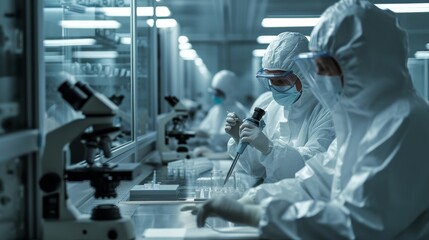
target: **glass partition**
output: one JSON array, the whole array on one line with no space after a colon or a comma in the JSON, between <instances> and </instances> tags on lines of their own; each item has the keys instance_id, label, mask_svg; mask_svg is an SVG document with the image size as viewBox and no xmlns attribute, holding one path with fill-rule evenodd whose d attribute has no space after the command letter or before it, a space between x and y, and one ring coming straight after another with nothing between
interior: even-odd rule
<instances>
[{"instance_id":1,"label":"glass partition","mask_svg":"<svg viewBox=\"0 0 429 240\"><path fill-rule=\"evenodd\" d=\"M24 63L24 44L23 37L24 19L18 16L19 12L23 11L23 1L3 0L0 3L0 135L13 132L25 128L28 114L25 108L26 96L26 78L25 74L26 67Z\"/></svg>"},{"instance_id":2,"label":"glass partition","mask_svg":"<svg viewBox=\"0 0 429 240\"><path fill-rule=\"evenodd\" d=\"M130 1L116 0L74 0L52 1L47 0L44 5L45 51L46 79L46 116L45 120L47 132L72 120L81 117L81 113L76 113L61 97L57 90L58 86L66 79L83 81L88 83L92 88L108 97L120 108L116 121L121 127L121 133L112 144L113 148L121 146L133 140L133 126L132 95L131 52L131 10ZM82 160L83 149L78 138L71 145L73 155L71 161L76 162Z\"/></svg>"},{"instance_id":3,"label":"glass partition","mask_svg":"<svg viewBox=\"0 0 429 240\"><path fill-rule=\"evenodd\" d=\"M156 102L153 100L156 99L155 90L154 92L156 81L152 79L156 79L155 72L153 71L155 62L149 61L153 58L154 42L153 37L156 30L153 26L149 26L150 19L153 19L153 10L151 12L143 9L153 9L153 0L138 0L136 3L136 40L135 44L136 64L136 91L137 137L142 136L150 132L155 131L155 119L156 111L155 113ZM147 12L147 15L142 13Z\"/></svg>"}]
</instances>

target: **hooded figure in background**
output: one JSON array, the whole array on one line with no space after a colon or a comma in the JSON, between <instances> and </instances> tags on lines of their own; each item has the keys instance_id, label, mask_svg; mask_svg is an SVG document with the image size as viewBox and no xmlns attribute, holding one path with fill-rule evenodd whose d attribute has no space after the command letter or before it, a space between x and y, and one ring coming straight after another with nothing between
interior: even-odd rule
<instances>
[{"instance_id":1,"label":"hooded figure in background","mask_svg":"<svg viewBox=\"0 0 429 240\"><path fill-rule=\"evenodd\" d=\"M429 137L429 106L414 90L407 67L407 36L399 26L395 15L390 11L382 10L365 0L341 0L326 10L311 35L310 49L312 53L300 55L296 62L303 69L313 67L314 77L308 77L312 91L320 101L331 109L336 135L337 150L309 160L295 179L286 179L274 184L263 184L249 191L238 202L227 197L211 199L197 209L197 222L201 227L207 217L215 215L234 222L239 222L258 227L263 238L300 239L429 239L429 162L427 156ZM313 168L313 164L331 164L334 168Z\"/></svg>"},{"instance_id":2,"label":"hooded figure in background","mask_svg":"<svg viewBox=\"0 0 429 240\"><path fill-rule=\"evenodd\" d=\"M195 155L203 155L209 151L220 152L224 152L226 151L229 135L224 132L224 121L228 112L234 112L240 117L245 118L249 111L241 103L237 101L239 94L237 87L239 85L237 76L233 72L226 70L222 70L215 74L212 80L210 91L213 98L214 106L209 111L207 115L201 123L196 133L196 137L208 138L208 145L209 149L205 148L198 148L194 151Z\"/></svg>"},{"instance_id":3,"label":"hooded figure in background","mask_svg":"<svg viewBox=\"0 0 429 240\"><path fill-rule=\"evenodd\" d=\"M293 178L296 172L305 166L305 161L318 153L325 152L335 137L332 119L328 110L322 106L309 89L308 83L304 80L304 76L293 60L300 53L308 51L308 40L304 35L294 32L285 32L280 34L270 43L262 60L262 68L257 74L258 80L269 90L271 94L262 94L252 106L251 111L256 107L264 109L266 113L263 119L266 124L265 128L261 130L249 122L242 123L241 119L229 112L224 129L232 136L228 143L228 151L231 156L235 156L239 139L249 142L251 146L244 151L239 160L237 170L241 170L258 179L264 179L264 182L276 182L286 178Z\"/></svg>"}]
</instances>

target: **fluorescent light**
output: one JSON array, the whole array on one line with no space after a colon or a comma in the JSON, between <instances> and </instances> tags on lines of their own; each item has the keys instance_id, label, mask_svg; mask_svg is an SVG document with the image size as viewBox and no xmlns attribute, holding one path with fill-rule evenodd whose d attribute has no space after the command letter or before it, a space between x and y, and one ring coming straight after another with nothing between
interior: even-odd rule
<instances>
[{"instance_id":1,"label":"fluorescent light","mask_svg":"<svg viewBox=\"0 0 429 240\"><path fill-rule=\"evenodd\" d=\"M113 20L61 20L59 24L61 27L66 28L87 29L92 29L96 28L101 29L115 29L120 28L121 24L117 21Z\"/></svg>"},{"instance_id":2,"label":"fluorescent light","mask_svg":"<svg viewBox=\"0 0 429 240\"><path fill-rule=\"evenodd\" d=\"M262 26L265 27L311 27L315 26L318 22L320 18L264 18L262 22Z\"/></svg>"},{"instance_id":3,"label":"fluorescent light","mask_svg":"<svg viewBox=\"0 0 429 240\"><path fill-rule=\"evenodd\" d=\"M118 56L118 52L114 51L75 51L73 54L74 58L95 58L93 59L102 58L117 58Z\"/></svg>"},{"instance_id":4,"label":"fluorescent light","mask_svg":"<svg viewBox=\"0 0 429 240\"><path fill-rule=\"evenodd\" d=\"M45 62L64 62L65 60L65 56L63 55L45 55L44 58Z\"/></svg>"},{"instance_id":5,"label":"fluorescent light","mask_svg":"<svg viewBox=\"0 0 429 240\"><path fill-rule=\"evenodd\" d=\"M429 12L429 3L397 3L393 4L374 4L381 9L389 9L394 12L397 13L414 13Z\"/></svg>"},{"instance_id":6,"label":"fluorescent light","mask_svg":"<svg viewBox=\"0 0 429 240\"><path fill-rule=\"evenodd\" d=\"M188 37L186 36L182 36L184 35L180 36L179 35L178 42L181 43L188 43L189 41Z\"/></svg>"},{"instance_id":7,"label":"fluorescent light","mask_svg":"<svg viewBox=\"0 0 429 240\"><path fill-rule=\"evenodd\" d=\"M201 58L196 58L195 61L196 66L202 66L204 64Z\"/></svg>"},{"instance_id":8,"label":"fluorescent light","mask_svg":"<svg viewBox=\"0 0 429 240\"><path fill-rule=\"evenodd\" d=\"M89 38L84 38L80 39L48 39L44 40L44 46L47 47L53 47L72 46L84 46L95 45L96 41L95 39Z\"/></svg>"},{"instance_id":9,"label":"fluorescent light","mask_svg":"<svg viewBox=\"0 0 429 240\"><path fill-rule=\"evenodd\" d=\"M179 53L182 58L186 60L193 60L197 58L198 56L195 50L193 49L187 49L185 50L181 50L180 53Z\"/></svg>"},{"instance_id":10,"label":"fluorescent light","mask_svg":"<svg viewBox=\"0 0 429 240\"><path fill-rule=\"evenodd\" d=\"M131 43L131 37L121 37L120 39L120 43L124 45L130 45Z\"/></svg>"},{"instance_id":11,"label":"fluorescent light","mask_svg":"<svg viewBox=\"0 0 429 240\"><path fill-rule=\"evenodd\" d=\"M131 8L129 7L104 7L99 10L102 12L107 16L120 17L129 17L131 14ZM137 16L153 16L153 7L137 7ZM156 16L161 17L167 17L171 15L171 13L168 7L164 6L158 6L160 7L156 7Z\"/></svg>"},{"instance_id":12,"label":"fluorescent light","mask_svg":"<svg viewBox=\"0 0 429 240\"><path fill-rule=\"evenodd\" d=\"M198 68L201 74L204 75L208 75L209 73L207 67L205 65L201 65L199 66L198 67Z\"/></svg>"},{"instance_id":13,"label":"fluorescent light","mask_svg":"<svg viewBox=\"0 0 429 240\"><path fill-rule=\"evenodd\" d=\"M257 37L257 42L260 44L267 44L271 43L273 39L277 37L276 35L262 35Z\"/></svg>"},{"instance_id":14,"label":"fluorescent light","mask_svg":"<svg viewBox=\"0 0 429 240\"><path fill-rule=\"evenodd\" d=\"M159 28L165 28L174 27L178 24L177 23L175 19L157 19L156 23L156 27ZM151 27L153 27L154 20L153 19L149 19L145 22Z\"/></svg>"},{"instance_id":15,"label":"fluorescent light","mask_svg":"<svg viewBox=\"0 0 429 240\"><path fill-rule=\"evenodd\" d=\"M181 50L190 49L192 48L192 44L188 43L180 43L179 46L180 51Z\"/></svg>"},{"instance_id":16,"label":"fluorescent light","mask_svg":"<svg viewBox=\"0 0 429 240\"><path fill-rule=\"evenodd\" d=\"M416 51L415 56L415 58L425 59L429 59L429 51Z\"/></svg>"},{"instance_id":17,"label":"fluorescent light","mask_svg":"<svg viewBox=\"0 0 429 240\"><path fill-rule=\"evenodd\" d=\"M257 37L257 42L260 44L270 44L274 39L274 38L278 37L275 35L262 35ZM310 36L304 36L309 40L310 40Z\"/></svg>"},{"instance_id":18,"label":"fluorescent light","mask_svg":"<svg viewBox=\"0 0 429 240\"><path fill-rule=\"evenodd\" d=\"M156 7L156 16L161 17L168 17L172 14L171 13L168 7L164 6L158 6L160 7ZM143 16L145 15L140 15L140 12L143 11L139 9L142 7L138 7L137 10L137 15L139 16ZM152 9L152 14L150 16L154 15L153 14L153 7Z\"/></svg>"},{"instance_id":19,"label":"fluorescent light","mask_svg":"<svg viewBox=\"0 0 429 240\"><path fill-rule=\"evenodd\" d=\"M265 53L266 49L256 49L252 51L252 55L255 57L263 57Z\"/></svg>"}]
</instances>

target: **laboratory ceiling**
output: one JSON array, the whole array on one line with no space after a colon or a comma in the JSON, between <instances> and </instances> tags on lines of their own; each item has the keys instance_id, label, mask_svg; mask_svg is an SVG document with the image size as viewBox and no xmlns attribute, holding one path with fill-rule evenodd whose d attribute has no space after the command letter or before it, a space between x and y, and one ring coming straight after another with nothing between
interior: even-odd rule
<instances>
[{"instance_id":1,"label":"laboratory ceiling","mask_svg":"<svg viewBox=\"0 0 429 240\"><path fill-rule=\"evenodd\" d=\"M254 44L254 48L266 48L267 45L256 44L256 38L260 35L276 35L281 32L286 31L298 31L308 36L311 32L312 27L296 28L263 28L260 23L264 17L318 17L329 6L337 1L331 0L160 0L157 4L168 6L171 12L171 17L177 20L180 26L181 34L188 36L191 43L222 43L227 45L236 43L241 44ZM426 50L425 46L429 41L429 13L400 13L399 16L400 23L407 31L409 35L409 41L410 47L409 56L412 57L417 50ZM428 1L384 0L371 1L374 3L423 3Z\"/></svg>"}]
</instances>

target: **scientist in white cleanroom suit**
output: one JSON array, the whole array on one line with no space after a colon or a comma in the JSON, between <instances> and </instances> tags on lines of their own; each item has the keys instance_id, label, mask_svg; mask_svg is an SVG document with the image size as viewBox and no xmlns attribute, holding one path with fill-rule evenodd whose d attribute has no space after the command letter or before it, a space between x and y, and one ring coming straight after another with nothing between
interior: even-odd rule
<instances>
[{"instance_id":1,"label":"scientist in white cleanroom suit","mask_svg":"<svg viewBox=\"0 0 429 240\"><path fill-rule=\"evenodd\" d=\"M313 158L307 161L307 166L298 172L296 179L286 179L274 184L263 184L251 190L238 201L225 197L211 199L196 209L198 226L202 226L208 216L218 216L234 222L239 222L258 227L262 238L301 239L429 239L429 164L428 157L429 127L429 106L414 90L407 67L407 37L405 31L400 28L396 17L391 11L382 10L365 0L342 0L325 10L311 35L310 50L314 54L300 55L296 62L302 69L313 68L316 73L311 81L311 89L322 102L331 108L337 139L338 151L330 156L329 151L324 159ZM319 181L319 176L326 176L328 168L317 168L310 164L314 159L319 160L319 164L334 161L336 165L330 187L324 188L327 182Z\"/></svg>"},{"instance_id":2,"label":"scientist in white cleanroom suit","mask_svg":"<svg viewBox=\"0 0 429 240\"><path fill-rule=\"evenodd\" d=\"M235 74L228 70L222 70L215 74L212 80L210 91L213 97L214 104L209 111L206 117L204 118L196 132L197 137L208 138L209 146L208 144L209 149L203 147L195 150L196 155L205 155L203 154L210 151L219 152L224 152L226 151L229 135L224 132L224 122L228 112L234 112L240 117L245 118L250 111L242 105L238 100L239 94L237 87L239 84L239 80Z\"/></svg>"},{"instance_id":3,"label":"scientist in white cleanroom suit","mask_svg":"<svg viewBox=\"0 0 429 240\"><path fill-rule=\"evenodd\" d=\"M280 34L270 43L262 60L262 68L257 74L258 79L272 94L262 94L252 106L251 113L256 106L267 111L263 119L267 126L262 130L249 122L244 122L233 113L227 115L225 126L225 131L232 136L228 143L228 151L231 156L235 156L239 139L250 144L240 157L236 170L243 171L259 179L263 178L265 182L276 182L285 178L293 178L296 172L304 166L305 161L318 153L325 152L335 137L334 129L331 116L327 108L323 107L311 92L307 82L303 80L304 76L293 60L300 53L308 51L308 40L304 35L294 32L285 32Z\"/></svg>"}]
</instances>

